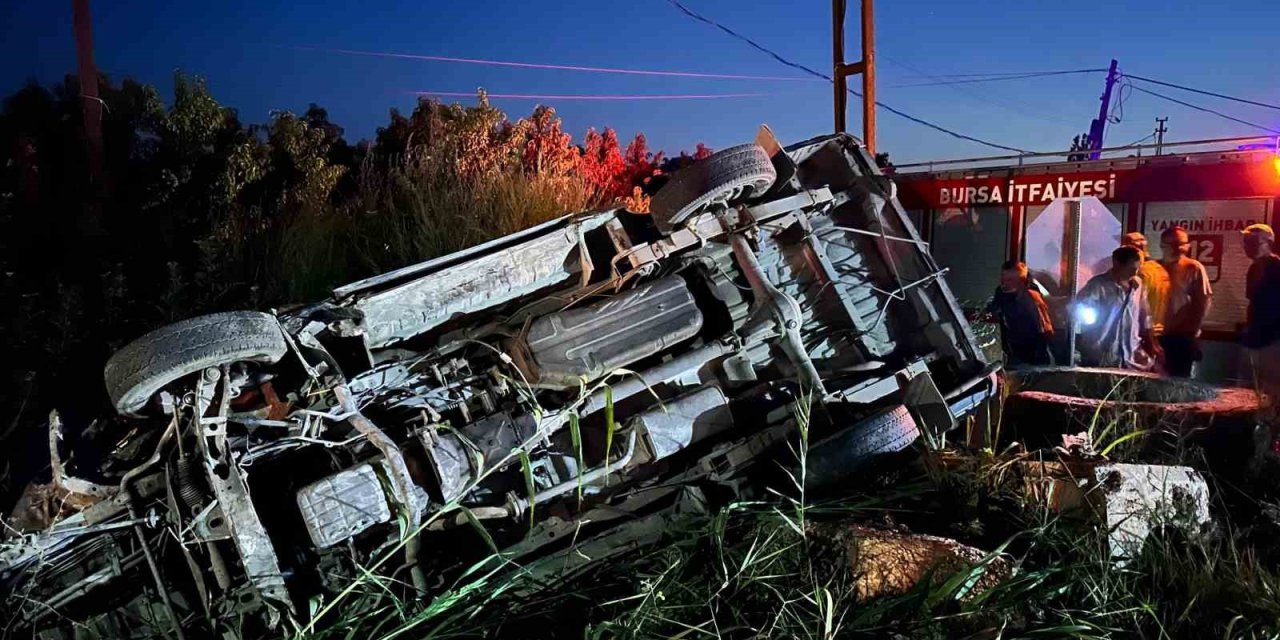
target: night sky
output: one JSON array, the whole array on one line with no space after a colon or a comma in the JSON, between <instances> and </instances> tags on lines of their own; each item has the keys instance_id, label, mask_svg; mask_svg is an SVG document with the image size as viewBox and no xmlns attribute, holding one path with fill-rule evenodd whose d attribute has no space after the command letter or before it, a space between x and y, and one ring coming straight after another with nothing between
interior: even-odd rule
<instances>
[{"instance_id":1,"label":"night sky","mask_svg":"<svg viewBox=\"0 0 1280 640\"><path fill-rule=\"evenodd\" d=\"M547 94L674 94L767 93L762 97L710 100L598 102L551 100L576 140L590 127L614 127L624 139L642 130L653 148L690 151L700 140L716 148L751 139L758 124L768 122L785 142L828 132L832 125L831 89L826 83L650 77L507 68L347 55L299 47L405 53L572 65L801 77L798 73L709 26L686 17L665 0L530 2L393 2L97 1L93 7L97 63L113 79L126 74L159 87L168 98L175 68L206 77L216 97L248 122L265 122L273 109L303 110L312 101L325 107L351 140L372 136L392 106L411 111L417 91ZM1130 73L1272 103L1280 103L1280 1L1237 0L1214 7L1202 2L899 1L880 0L876 9L881 100L904 111L973 136L1028 150L1062 150L1096 113L1103 73L954 86L892 87L946 75L1105 67L1113 56ZM50 83L75 68L71 2L0 1L0 90L7 94L31 77ZM687 0L687 6L823 73L830 69L830 3L819 0ZM1123 103L1122 122L1108 129L1107 146L1130 143L1152 132L1155 116L1170 116L1168 140L1255 134L1250 128L1133 91ZM899 162L1001 153L880 113L880 147ZM1280 112L1154 87L1175 97L1280 130ZM528 114L536 100L495 100L512 118ZM857 1L850 0L849 59L857 59ZM852 130L861 127L857 108L849 110Z\"/></svg>"}]
</instances>

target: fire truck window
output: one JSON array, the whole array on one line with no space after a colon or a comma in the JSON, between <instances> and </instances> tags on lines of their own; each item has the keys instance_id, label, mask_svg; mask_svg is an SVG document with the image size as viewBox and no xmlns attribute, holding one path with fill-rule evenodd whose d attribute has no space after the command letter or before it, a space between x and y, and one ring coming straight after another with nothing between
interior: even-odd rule
<instances>
[{"instance_id":1,"label":"fire truck window","mask_svg":"<svg viewBox=\"0 0 1280 640\"><path fill-rule=\"evenodd\" d=\"M1069 295L1068 286L1070 276L1064 248L1069 247L1070 228L1065 200L1057 200L1044 207L1028 207L1026 216L1028 221L1025 237L1025 260L1033 276L1048 292L1051 297L1063 297ZM1110 268L1110 255L1118 246L1123 230L1121 220L1124 214L1124 205L1105 205L1095 197L1081 198L1081 237L1079 266L1076 279L1077 290L1085 285L1090 278Z\"/></svg>"},{"instance_id":2,"label":"fire truck window","mask_svg":"<svg viewBox=\"0 0 1280 640\"><path fill-rule=\"evenodd\" d=\"M1049 205L1028 205L1025 209L1025 223L1028 228L1047 209L1053 204ZM1127 204L1123 203L1103 203L1103 206L1113 214L1123 227L1127 210Z\"/></svg>"},{"instance_id":3,"label":"fire truck window","mask_svg":"<svg viewBox=\"0 0 1280 640\"><path fill-rule=\"evenodd\" d=\"M931 251L936 261L941 267L948 268L947 280L954 294L965 308L983 307L999 282L1000 268L1006 258L1009 224L1009 209L1000 205L968 208L948 208L935 211L932 221Z\"/></svg>"}]
</instances>

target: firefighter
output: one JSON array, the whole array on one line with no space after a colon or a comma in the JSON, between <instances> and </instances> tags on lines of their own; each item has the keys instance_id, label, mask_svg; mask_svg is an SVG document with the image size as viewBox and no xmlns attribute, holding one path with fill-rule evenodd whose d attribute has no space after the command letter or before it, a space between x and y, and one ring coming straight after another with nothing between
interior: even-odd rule
<instances>
[{"instance_id":1,"label":"firefighter","mask_svg":"<svg viewBox=\"0 0 1280 640\"><path fill-rule=\"evenodd\" d=\"M1275 251L1275 236L1271 226L1256 223L1242 231L1245 252L1252 260L1246 279L1246 294L1249 302L1246 323L1242 338L1243 345L1248 348L1253 377L1260 391L1272 399L1272 413L1270 417L1273 441L1280 427L1276 419L1276 404L1280 399L1280 258Z\"/></svg>"},{"instance_id":2,"label":"firefighter","mask_svg":"<svg viewBox=\"0 0 1280 640\"><path fill-rule=\"evenodd\" d=\"M1030 287L1029 272L1025 263L1011 260L1002 265L1001 281L986 311L995 316L1001 325L1002 344L1008 365L1051 365L1050 345L1054 332L1047 305L1040 293Z\"/></svg>"},{"instance_id":3,"label":"firefighter","mask_svg":"<svg viewBox=\"0 0 1280 640\"><path fill-rule=\"evenodd\" d=\"M1168 273L1159 262L1149 255L1147 238L1141 232L1130 232L1121 237L1121 246L1128 246L1137 249L1143 258L1138 274L1143 284L1145 296L1147 300L1149 316L1156 324L1164 315L1164 305L1167 298L1169 283Z\"/></svg>"},{"instance_id":4,"label":"firefighter","mask_svg":"<svg viewBox=\"0 0 1280 640\"><path fill-rule=\"evenodd\" d=\"M1154 320L1153 331L1163 352L1165 370L1170 376L1191 377L1194 364L1202 358L1198 341L1203 323L1211 302L1212 290L1205 268L1200 262L1190 257L1190 239L1185 229L1176 226L1165 230L1161 235L1162 258L1159 263L1167 273L1169 283L1167 293L1162 301L1163 313Z\"/></svg>"},{"instance_id":5,"label":"firefighter","mask_svg":"<svg viewBox=\"0 0 1280 640\"><path fill-rule=\"evenodd\" d=\"M1146 371L1155 367L1151 355L1151 323L1142 282L1137 276L1142 260L1141 254L1135 247L1120 247L1113 252L1111 269L1092 278L1080 292L1076 306L1072 311L1080 328L1078 342L1081 363L1086 366L1117 367Z\"/></svg>"}]
</instances>

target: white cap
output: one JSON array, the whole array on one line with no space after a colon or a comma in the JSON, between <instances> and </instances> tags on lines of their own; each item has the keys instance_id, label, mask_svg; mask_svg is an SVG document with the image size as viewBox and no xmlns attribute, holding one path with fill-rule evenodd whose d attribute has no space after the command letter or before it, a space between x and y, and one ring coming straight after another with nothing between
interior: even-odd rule
<instances>
[{"instance_id":1,"label":"white cap","mask_svg":"<svg viewBox=\"0 0 1280 640\"><path fill-rule=\"evenodd\" d=\"M1269 225L1260 223L1251 225L1243 230L1241 234L1248 235L1259 235L1263 237L1269 242L1275 242L1275 235L1273 229Z\"/></svg>"}]
</instances>

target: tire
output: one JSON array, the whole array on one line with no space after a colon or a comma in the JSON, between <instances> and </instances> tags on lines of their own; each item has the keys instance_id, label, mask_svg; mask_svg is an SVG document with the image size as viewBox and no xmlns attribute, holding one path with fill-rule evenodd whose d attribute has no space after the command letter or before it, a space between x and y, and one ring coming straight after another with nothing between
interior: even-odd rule
<instances>
[{"instance_id":1,"label":"tire","mask_svg":"<svg viewBox=\"0 0 1280 640\"><path fill-rule=\"evenodd\" d=\"M725 149L673 174L670 179L654 196L650 204L650 211L656 226L666 234L690 217L714 205L725 204L764 193L773 185L777 176L772 161L764 149L755 144L744 144Z\"/></svg>"},{"instance_id":2,"label":"tire","mask_svg":"<svg viewBox=\"0 0 1280 640\"><path fill-rule=\"evenodd\" d=\"M812 446L808 455L807 468L808 477L817 485L830 485L861 469L878 458L906 450L921 435L918 426L906 407L901 405L874 415Z\"/></svg>"},{"instance_id":3,"label":"tire","mask_svg":"<svg viewBox=\"0 0 1280 640\"><path fill-rule=\"evenodd\" d=\"M288 348L282 329L274 316L258 312L239 311L213 314L193 318L160 328L137 339L118 351L108 360L104 369L104 379L109 396L117 411L126 415L138 415L154 394L167 384L212 366L245 361L273 364L283 358Z\"/></svg>"}]
</instances>

